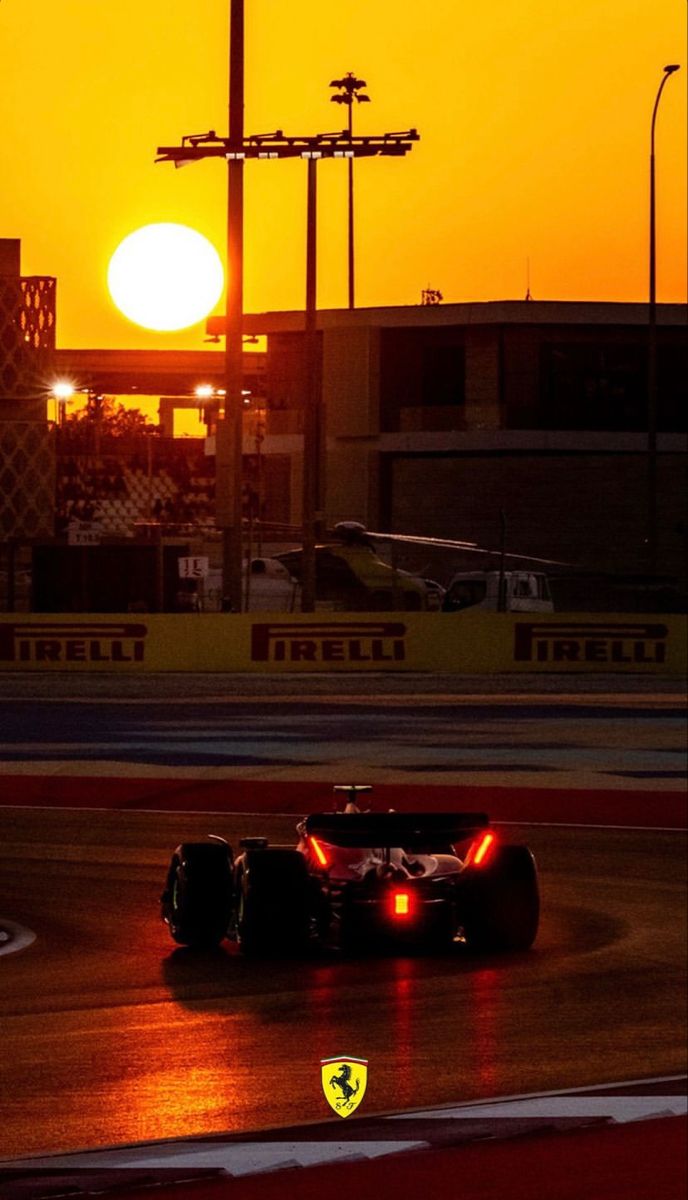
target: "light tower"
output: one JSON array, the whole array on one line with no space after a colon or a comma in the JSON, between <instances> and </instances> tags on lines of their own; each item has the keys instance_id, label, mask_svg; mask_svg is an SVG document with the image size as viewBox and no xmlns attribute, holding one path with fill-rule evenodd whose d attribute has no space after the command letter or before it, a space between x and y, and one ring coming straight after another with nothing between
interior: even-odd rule
<instances>
[{"instance_id":1,"label":"light tower","mask_svg":"<svg viewBox=\"0 0 688 1200\"><path fill-rule=\"evenodd\" d=\"M649 261L648 355L647 392L648 452L647 457L647 555L650 574L654 575L657 571L658 549L657 490L657 363L656 268L656 202L655 179L655 126L660 99L668 77L680 69L680 64L671 64L664 67L663 74L655 99L651 122L650 151Z\"/></svg>"},{"instance_id":2,"label":"light tower","mask_svg":"<svg viewBox=\"0 0 688 1200\"><path fill-rule=\"evenodd\" d=\"M365 81L356 78L352 72L348 72L341 80L332 80L329 86L340 90L330 98L332 102L346 105L348 109L348 138L352 142L353 132L353 121L352 117L354 100L358 103L365 102L370 102L370 97L360 90L367 86ZM348 167L348 306L350 310L355 307L354 296L355 279L354 274L354 193L353 158L350 157Z\"/></svg>"}]
</instances>

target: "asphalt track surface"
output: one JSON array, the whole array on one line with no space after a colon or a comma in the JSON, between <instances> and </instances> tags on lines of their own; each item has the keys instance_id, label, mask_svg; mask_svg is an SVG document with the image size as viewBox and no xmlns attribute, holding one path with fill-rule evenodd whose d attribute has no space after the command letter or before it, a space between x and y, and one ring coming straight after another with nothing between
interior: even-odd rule
<instances>
[{"instance_id":1,"label":"asphalt track surface","mask_svg":"<svg viewBox=\"0 0 688 1200\"><path fill-rule=\"evenodd\" d=\"M329 1113L321 1090L319 1059L343 1053L370 1059L365 1115L521 1092L678 1073L684 1070L685 920L685 844L677 831L534 829L524 831L541 865L545 917L535 950L525 955L470 959L464 954L345 959L331 953L299 961L246 961L229 945L212 954L175 949L157 915L157 901L169 850L177 841L215 830L232 839L255 828L255 818L166 814L0 809L3 850L2 908L38 935L30 948L3 959L0 989L2 1052L3 1138L5 1157L200 1133L262 1129L324 1119ZM271 817L260 822L274 838L289 840L294 819Z\"/></svg>"},{"instance_id":2,"label":"asphalt track surface","mask_svg":"<svg viewBox=\"0 0 688 1200\"><path fill-rule=\"evenodd\" d=\"M229 945L213 956L175 949L157 918L157 900L169 851L180 839L215 831L231 838L257 830L290 841L294 817L203 816L197 812L83 811L63 807L84 783L95 806L113 803L105 785L184 783L174 802L161 798L157 808L184 807L190 793L223 781L263 783L358 781L469 787L531 790L561 796L608 795L618 802L618 824L658 825L652 804L659 798L681 803L685 781L685 721L681 681L642 678L376 679L151 677L17 676L0 680L3 863L0 914L36 932L34 944L1 960L2 1096L12 1100L2 1126L5 1157L215 1131L258 1130L329 1115L320 1087L319 1058L344 1053L370 1058L365 1115L514 1093L685 1071L685 843L678 831L533 827L505 830L510 838L525 837L536 851L542 874L544 919L535 950L518 957L469 960L465 955L343 960L332 954L303 961L245 962ZM34 805L45 787L58 808L20 808L33 787ZM579 806L554 815L575 822ZM123 807L145 808L138 797Z\"/></svg>"}]
</instances>

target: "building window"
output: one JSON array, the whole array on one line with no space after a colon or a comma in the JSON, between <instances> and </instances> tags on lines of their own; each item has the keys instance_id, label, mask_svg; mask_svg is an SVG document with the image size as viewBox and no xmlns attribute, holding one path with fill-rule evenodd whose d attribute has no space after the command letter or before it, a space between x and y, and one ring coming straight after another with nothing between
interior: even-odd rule
<instances>
[{"instance_id":1,"label":"building window","mask_svg":"<svg viewBox=\"0 0 688 1200\"><path fill-rule=\"evenodd\" d=\"M421 398L422 404L431 406L462 405L464 401L464 381L465 359L463 347L454 345L423 346L422 359Z\"/></svg>"},{"instance_id":2,"label":"building window","mask_svg":"<svg viewBox=\"0 0 688 1200\"><path fill-rule=\"evenodd\" d=\"M461 332L449 326L445 329L385 329L381 331L381 424L383 432L441 431L463 429L465 425L464 407L465 391L465 355Z\"/></svg>"},{"instance_id":3,"label":"building window","mask_svg":"<svg viewBox=\"0 0 688 1200\"><path fill-rule=\"evenodd\" d=\"M616 431L642 430L646 423L646 355L639 344L564 344L542 346L542 375L540 427L550 429Z\"/></svg>"}]
</instances>

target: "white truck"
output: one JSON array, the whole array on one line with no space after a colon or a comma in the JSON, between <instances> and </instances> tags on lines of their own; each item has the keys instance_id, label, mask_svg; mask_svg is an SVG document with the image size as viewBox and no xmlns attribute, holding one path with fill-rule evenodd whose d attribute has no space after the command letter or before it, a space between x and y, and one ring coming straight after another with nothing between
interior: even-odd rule
<instances>
[{"instance_id":1,"label":"white truck","mask_svg":"<svg viewBox=\"0 0 688 1200\"><path fill-rule=\"evenodd\" d=\"M523 570L508 570L501 573L497 571L482 571L458 572L451 579L444 598L442 608L446 612L456 612L471 608L484 611L529 612L554 612L554 606L547 576L542 572ZM502 602L500 605L500 580L503 590Z\"/></svg>"}]
</instances>

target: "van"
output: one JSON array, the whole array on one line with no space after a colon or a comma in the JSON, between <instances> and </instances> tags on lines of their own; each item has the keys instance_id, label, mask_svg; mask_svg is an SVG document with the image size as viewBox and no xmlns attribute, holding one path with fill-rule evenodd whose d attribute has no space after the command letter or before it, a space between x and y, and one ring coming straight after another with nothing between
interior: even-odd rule
<instances>
[{"instance_id":1,"label":"van","mask_svg":"<svg viewBox=\"0 0 688 1200\"><path fill-rule=\"evenodd\" d=\"M554 612L554 606L547 576L542 572L523 570L507 570L501 576L499 571L458 572L451 579L443 601L442 610L446 612L455 612L470 608L486 611L529 612ZM503 579L504 603L500 606L500 578Z\"/></svg>"}]
</instances>

